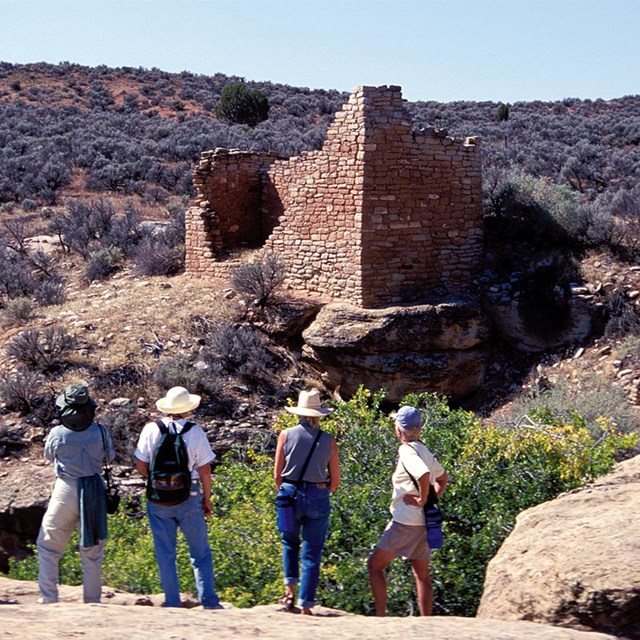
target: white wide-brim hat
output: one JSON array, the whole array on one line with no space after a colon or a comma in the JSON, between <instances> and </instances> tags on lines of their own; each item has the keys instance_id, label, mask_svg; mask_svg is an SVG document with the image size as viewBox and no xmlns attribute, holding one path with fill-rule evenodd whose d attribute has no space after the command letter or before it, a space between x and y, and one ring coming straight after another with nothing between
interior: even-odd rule
<instances>
[{"instance_id":1,"label":"white wide-brim hat","mask_svg":"<svg viewBox=\"0 0 640 640\"><path fill-rule=\"evenodd\" d=\"M177 386L170 389L163 398L157 400L156 407L164 413L173 414L178 414L185 413L194 409L199 406L201 399L200 395L190 394L186 388Z\"/></svg>"},{"instance_id":2,"label":"white wide-brim hat","mask_svg":"<svg viewBox=\"0 0 640 640\"><path fill-rule=\"evenodd\" d=\"M319 417L327 415L331 413L333 410L322 406L320 393L316 388L309 391L301 391L299 395L298 405L294 407L287 406L284 410L297 415L311 417Z\"/></svg>"}]
</instances>

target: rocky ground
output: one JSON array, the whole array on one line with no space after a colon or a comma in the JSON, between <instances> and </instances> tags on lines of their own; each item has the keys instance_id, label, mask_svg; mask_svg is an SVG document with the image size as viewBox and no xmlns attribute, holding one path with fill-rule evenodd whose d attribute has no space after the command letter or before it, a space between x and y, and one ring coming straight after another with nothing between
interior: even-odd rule
<instances>
[{"instance_id":1,"label":"rocky ground","mask_svg":"<svg viewBox=\"0 0 640 640\"><path fill-rule=\"evenodd\" d=\"M207 640L213 636L222 640L257 637L264 640L288 638L292 640L376 638L394 640L399 637L414 639L429 637L443 640L613 640L614 636L564 629L530 622L489 620L450 617L416 618L379 618L358 616L320 607L314 610L314 616L309 618L280 611L277 605L258 606L251 609L227 608L223 611L205 611L200 607L181 609L160 609L158 597L142 597L110 589L103 588L103 604L81 605L81 587L61 587L61 602L49 605L36 605L37 585L31 582L15 581L0 577L0 637L4 640L56 640L60 637L82 637L89 634L94 640L111 640L115 638L129 638L133 640L155 640L159 638L188 638L192 640Z\"/></svg>"}]
</instances>

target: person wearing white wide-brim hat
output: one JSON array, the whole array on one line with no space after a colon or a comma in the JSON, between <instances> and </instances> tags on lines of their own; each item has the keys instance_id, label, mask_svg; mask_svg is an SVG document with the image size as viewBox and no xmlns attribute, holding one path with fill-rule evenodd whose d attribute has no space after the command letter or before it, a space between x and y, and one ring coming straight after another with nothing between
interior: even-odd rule
<instances>
[{"instance_id":1,"label":"person wearing white wide-brim hat","mask_svg":"<svg viewBox=\"0 0 640 640\"><path fill-rule=\"evenodd\" d=\"M285 594L281 601L287 611L301 612L309 615L314 604L319 578L321 556L327 532L330 509L329 495L337 488L340 482L339 454L335 439L329 433L320 431L321 418L331 413L331 409L324 406L317 388L300 391L297 405L285 407L286 411L300 417L299 424L279 433L274 462L274 477L279 496L295 496L294 519L291 530L281 531L282 557L284 574ZM295 606L296 586L300 582L297 606ZM299 557L302 557L302 575L300 576Z\"/></svg>"},{"instance_id":2,"label":"person wearing white wide-brim hat","mask_svg":"<svg viewBox=\"0 0 640 640\"><path fill-rule=\"evenodd\" d=\"M136 469L144 478L148 478L152 461L162 437L161 426L171 433L180 433L186 448L191 478L190 496L178 504L159 504L149 500L147 506L147 513L153 537L155 550L166 607L182 607L176 563L176 538L177 528L181 528L187 543L200 603L207 609L223 609L216 592L212 555L209 545L205 517L211 515L211 462L215 459L215 455L202 428L186 418L200 405L201 397L178 385L168 390L164 396L156 401L155 406L165 415L157 421L146 424L141 432L135 454Z\"/></svg>"}]
</instances>

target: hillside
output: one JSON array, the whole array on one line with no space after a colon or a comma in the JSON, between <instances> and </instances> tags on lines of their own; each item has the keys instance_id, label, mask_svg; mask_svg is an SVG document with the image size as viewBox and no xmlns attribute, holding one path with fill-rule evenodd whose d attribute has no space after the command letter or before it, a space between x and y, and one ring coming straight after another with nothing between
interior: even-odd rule
<instances>
[{"instance_id":1,"label":"hillside","mask_svg":"<svg viewBox=\"0 0 640 640\"><path fill-rule=\"evenodd\" d=\"M182 215L192 195L191 168L201 152L218 146L292 154L321 146L328 124L346 96L334 91L316 91L268 83L248 84L268 96L269 118L253 127L225 122L213 114L223 88L244 79L128 68L86 67L69 63L17 65L0 62L0 289L4 311L3 345L24 331L58 326L75 339L74 350L43 370L28 373L2 353L2 398L7 415L20 414L42 426L50 416L44 408L66 379L86 378L108 403L119 397L133 397L143 411L170 381L187 380L212 399L207 410L216 421L236 419L256 401L269 415L301 384L318 376L298 360L295 341L247 332L244 348L267 341L253 372L231 372L216 361L217 378L208 381L188 363L211 348L211 324L246 322L245 303L230 291L228 282L195 283L181 276ZM499 102L407 103L415 127L444 126L455 136L479 135L483 152L487 267L479 283L481 289L518 287L543 265L554 264L554 274L538 292L543 302L557 285L587 288L604 310L605 326L592 342L549 353L525 353L496 342L485 385L466 405L487 417L515 399L547 392L550 380L579 378L581 369L611 383L612 405L620 388L636 404L636 292L640 287L636 271L640 204L640 95L610 101L569 99L553 103L533 102L510 105L498 123ZM131 409L119 407L112 419L119 424ZM634 426L634 409L625 404L623 413ZM257 371L263 367L279 372L272 380Z\"/></svg>"}]
</instances>

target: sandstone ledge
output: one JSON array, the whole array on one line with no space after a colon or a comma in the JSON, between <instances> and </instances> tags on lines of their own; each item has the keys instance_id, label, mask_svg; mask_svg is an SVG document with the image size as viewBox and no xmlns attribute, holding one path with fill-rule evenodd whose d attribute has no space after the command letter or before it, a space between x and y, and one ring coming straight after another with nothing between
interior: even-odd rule
<instances>
[{"instance_id":1,"label":"sandstone ledge","mask_svg":"<svg viewBox=\"0 0 640 640\"><path fill-rule=\"evenodd\" d=\"M228 609L224 611L205 611L198 607L191 609L161 609L156 606L132 606L132 595L115 591L105 604L85 605L80 603L81 587L62 587L61 592L62 602L51 605L34 605L37 592L36 583L0 579L0 636L9 640L56 640L60 637L90 636L94 640L112 640L116 638L128 638L132 640L154 640L171 637L187 637L191 640L208 640L213 637L223 640L256 637L265 640L296 640L370 638L384 640L436 638L442 640L613 640L614 636L563 629L527 622L511 622L450 617L416 618L379 618L358 616L319 607L316 616L309 618L281 612L274 606L262 606L249 609ZM153 596L154 605L158 603L158 597Z\"/></svg>"}]
</instances>

